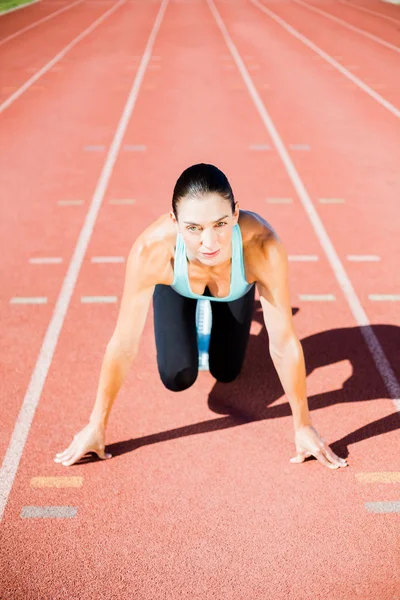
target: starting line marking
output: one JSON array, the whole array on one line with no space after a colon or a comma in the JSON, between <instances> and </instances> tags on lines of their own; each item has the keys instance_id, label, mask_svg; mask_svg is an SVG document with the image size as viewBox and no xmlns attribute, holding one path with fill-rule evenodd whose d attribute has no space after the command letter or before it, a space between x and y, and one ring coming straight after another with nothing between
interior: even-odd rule
<instances>
[{"instance_id":1,"label":"starting line marking","mask_svg":"<svg viewBox=\"0 0 400 600\"><path fill-rule=\"evenodd\" d=\"M289 255L288 257L289 261L294 262L307 262L318 261L318 256L316 255Z\"/></svg>"},{"instance_id":2,"label":"starting line marking","mask_svg":"<svg viewBox=\"0 0 400 600\"><path fill-rule=\"evenodd\" d=\"M357 480L361 483L400 483L400 472L366 472L364 473L356 473L355 476Z\"/></svg>"},{"instance_id":3,"label":"starting line marking","mask_svg":"<svg viewBox=\"0 0 400 600\"><path fill-rule=\"evenodd\" d=\"M319 201L322 204L341 204L345 202L343 198L320 198Z\"/></svg>"},{"instance_id":4,"label":"starting line marking","mask_svg":"<svg viewBox=\"0 0 400 600\"><path fill-rule=\"evenodd\" d=\"M292 204L293 202L292 198L267 198L266 201L271 204Z\"/></svg>"},{"instance_id":5,"label":"starting line marking","mask_svg":"<svg viewBox=\"0 0 400 600\"><path fill-rule=\"evenodd\" d=\"M22 518L72 518L76 516L77 512L77 508L70 506L26 506L22 508L20 516Z\"/></svg>"},{"instance_id":6,"label":"starting line marking","mask_svg":"<svg viewBox=\"0 0 400 600\"><path fill-rule=\"evenodd\" d=\"M89 146L85 146L84 149L85 151L94 152L101 152L105 151L106 147L103 145L87 145Z\"/></svg>"},{"instance_id":7,"label":"starting line marking","mask_svg":"<svg viewBox=\"0 0 400 600\"><path fill-rule=\"evenodd\" d=\"M336 299L334 295L330 294L299 294L299 299L303 301L333 301Z\"/></svg>"},{"instance_id":8,"label":"starting line marking","mask_svg":"<svg viewBox=\"0 0 400 600\"><path fill-rule=\"evenodd\" d=\"M400 295L392 294L371 294L368 296L371 301L400 301Z\"/></svg>"},{"instance_id":9,"label":"starting line marking","mask_svg":"<svg viewBox=\"0 0 400 600\"><path fill-rule=\"evenodd\" d=\"M14 297L10 299L10 304L46 304L47 302L47 297Z\"/></svg>"},{"instance_id":10,"label":"starting line marking","mask_svg":"<svg viewBox=\"0 0 400 600\"><path fill-rule=\"evenodd\" d=\"M59 206L74 206L83 205L83 200L59 200L58 203Z\"/></svg>"},{"instance_id":11,"label":"starting line marking","mask_svg":"<svg viewBox=\"0 0 400 600\"><path fill-rule=\"evenodd\" d=\"M364 504L368 512L381 514L394 513L400 512L400 501L384 501L380 502L368 502Z\"/></svg>"},{"instance_id":12,"label":"starting line marking","mask_svg":"<svg viewBox=\"0 0 400 600\"><path fill-rule=\"evenodd\" d=\"M266 150L270 150L272 149L270 145L266 144L252 144L254 145L250 145L249 148L251 150L259 151Z\"/></svg>"},{"instance_id":13,"label":"starting line marking","mask_svg":"<svg viewBox=\"0 0 400 600\"><path fill-rule=\"evenodd\" d=\"M57 488L82 487L83 481L83 477L77 476L56 476L50 477L38 476L32 478L30 483L31 487L38 488L48 488L46 487Z\"/></svg>"},{"instance_id":14,"label":"starting line marking","mask_svg":"<svg viewBox=\"0 0 400 600\"><path fill-rule=\"evenodd\" d=\"M289 147L292 150L301 150L308 151L310 150L310 146L306 144L290 144Z\"/></svg>"},{"instance_id":15,"label":"starting line marking","mask_svg":"<svg viewBox=\"0 0 400 600\"><path fill-rule=\"evenodd\" d=\"M111 199L109 202L109 204L116 205L132 205L136 203L136 200L132 199Z\"/></svg>"},{"instance_id":16,"label":"starting line marking","mask_svg":"<svg viewBox=\"0 0 400 600\"><path fill-rule=\"evenodd\" d=\"M62 263L62 258L60 257L46 257L38 258L40 257L29 258L29 263L32 264L58 264Z\"/></svg>"},{"instance_id":17,"label":"starting line marking","mask_svg":"<svg viewBox=\"0 0 400 600\"><path fill-rule=\"evenodd\" d=\"M349 261L358 262L377 262L381 260L380 256L374 255L348 255L347 258Z\"/></svg>"},{"instance_id":18,"label":"starting line marking","mask_svg":"<svg viewBox=\"0 0 400 600\"><path fill-rule=\"evenodd\" d=\"M81 298L81 302L84 303L116 303L117 301L117 297L115 296L82 296Z\"/></svg>"},{"instance_id":19,"label":"starting line marking","mask_svg":"<svg viewBox=\"0 0 400 600\"><path fill-rule=\"evenodd\" d=\"M123 263L125 260L125 258L121 256L100 256L96 257L92 257L91 260L92 263Z\"/></svg>"}]
</instances>

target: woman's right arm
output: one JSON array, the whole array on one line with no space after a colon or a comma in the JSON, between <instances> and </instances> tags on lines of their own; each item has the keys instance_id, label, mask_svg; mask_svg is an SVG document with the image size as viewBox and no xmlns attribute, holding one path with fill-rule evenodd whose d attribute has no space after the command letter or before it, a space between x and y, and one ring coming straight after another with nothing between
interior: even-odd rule
<instances>
[{"instance_id":1,"label":"woman's right arm","mask_svg":"<svg viewBox=\"0 0 400 600\"><path fill-rule=\"evenodd\" d=\"M69 447L61 453L56 454L55 462L61 462L66 466L71 465L88 452L96 452L100 458L107 458L111 456L105 454L104 449L105 431L113 403L133 361L137 355L140 340L146 320L155 285L162 280L166 269L165 253L155 244L147 245L140 236L133 246L128 258L123 293L116 325L112 336L107 345L101 368L96 398L88 423L85 428L75 435Z\"/></svg>"}]
</instances>

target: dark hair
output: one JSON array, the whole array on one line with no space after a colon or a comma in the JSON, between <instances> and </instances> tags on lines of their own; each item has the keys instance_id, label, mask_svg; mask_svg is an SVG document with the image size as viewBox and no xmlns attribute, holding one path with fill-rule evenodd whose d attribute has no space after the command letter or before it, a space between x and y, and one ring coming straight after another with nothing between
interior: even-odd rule
<instances>
[{"instance_id":1,"label":"dark hair","mask_svg":"<svg viewBox=\"0 0 400 600\"><path fill-rule=\"evenodd\" d=\"M172 208L176 218L177 216L177 207L181 199L187 196L191 196L200 199L204 194L213 193L217 193L230 202L233 213L235 209L235 202L233 192L229 182L225 174L219 169L212 164L199 163L189 167L181 174L176 183L174 188L172 202Z\"/></svg>"}]
</instances>

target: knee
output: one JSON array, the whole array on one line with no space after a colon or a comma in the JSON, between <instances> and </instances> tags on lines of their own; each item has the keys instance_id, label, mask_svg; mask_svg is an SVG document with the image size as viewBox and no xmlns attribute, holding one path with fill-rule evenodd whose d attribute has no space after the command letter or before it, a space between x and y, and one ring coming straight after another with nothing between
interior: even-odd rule
<instances>
[{"instance_id":1,"label":"knee","mask_svg":"<svg viewBox=\"0 0 400 600\"><path fill-rule=\"evenodd\" d=\"M175 374L166 374L160 372L160 376L163 383L166 388L172 391L178 392L187 389L193 385L197 378L198 372L190 368L185 368Z\"/></svg>"}]
</instances>

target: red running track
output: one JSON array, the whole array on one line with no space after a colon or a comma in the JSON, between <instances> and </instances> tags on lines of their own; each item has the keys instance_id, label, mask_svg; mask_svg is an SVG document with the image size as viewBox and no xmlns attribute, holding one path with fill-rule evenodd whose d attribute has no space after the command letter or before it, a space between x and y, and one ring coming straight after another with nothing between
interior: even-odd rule
<instances>
[{"instance_id":1,"label":"red running track","mask_svg":"<svg viewBox=\"0 0 400 600\"><path fill-rule=\"evenodd\" d=\"M277 599L393 600L400 595L398 415L394 401L400 376L398 300L372 300L373 294L399 296L398 202L399 124L396 116L252 2L203 0L158 2L126 1L80 42L1 113L0 148L2 159L0 240L3 260L1 305L3 406L1 427L2 483L2 599L160 598ZM66 468L52 460L86 422L92 408L102 356L114 325L119 304L82 304L82 296L121 296L125 265L92 263L94 256L126 257L134 238L161 212L168 210L175 179L185 167L199 161L215 163L226 172L242 207L261 213L281 235L291 258L290 281L296 328L305 352L309 403L314 424L338 455L348 457L349 467L332 472L313 459L297 466L288 462L294 451L291 411L268 355L268 340L257 304L244 371L234 384L216 383L209 373L201 373L194 387L177 395L164 389L158 377L150 311L139 355L113 407L106 440L111 461L91 460ZM380 84L379 95L399 110L398 54L299 5L285 1L262 4L329 55L339 57L367 85ZM20 87L29 77L29 68L41 68L113 4L89 0L22 34L8 42L1 53L2 87ZM392 22L363 13L331 1L318 7L392 42ZM1 18L2 37L39 18L34 6ZM29 507L69 507L71 518L24 518L24 511ZM40 349L58 314L60 331L47 369ZM359 326L363 316L372 326L374 350L381 349L391 368L372 356ZM34 487L38 477L69 477L69 487ZM17 305L9 301L15 297L47 297L47 304ZM393 16L393 7L371 2L363 5ZM61 258L61 264L31 264L30 258ZM305 300L309 294L333 295L330 301ZM375 255L380 260L355 262L353 256ZM269 145L269 150L251 150L254 144Z\"/></svg>"}]
</instances>

